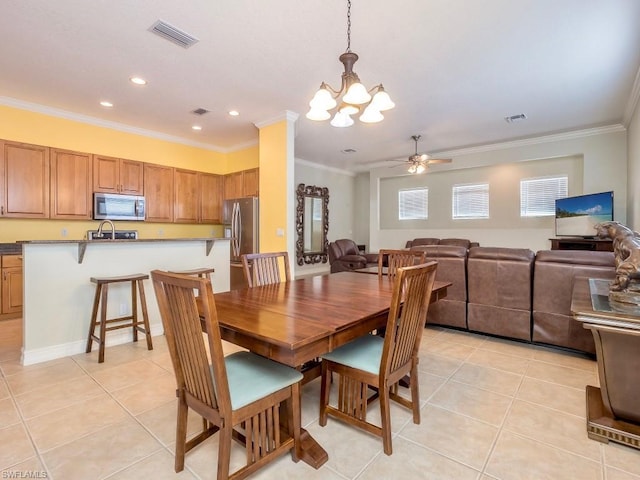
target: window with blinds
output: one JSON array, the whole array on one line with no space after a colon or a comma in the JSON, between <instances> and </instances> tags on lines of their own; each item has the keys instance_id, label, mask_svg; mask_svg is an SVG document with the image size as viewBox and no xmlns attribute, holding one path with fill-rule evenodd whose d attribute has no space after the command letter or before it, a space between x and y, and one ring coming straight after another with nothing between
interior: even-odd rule
<instances>
[{"instance_id":1,"label":"window with blinds","mask_svg":"<svg viewBox=\"0 0 640 480\"><path fill-rule=\"evenodd\" d=\"M454 185L452 189L452 219L485 219L489 218L489 184L484 183L482 184L476 184Z\"/></svg>"},{"instance_id":2,"label":"window with blinds","mask_svg":"<svg viewBox=\"0 0 640 480\"><path fill-rule=\"evenodd\" d=\"M420 220L428 218L428 188L417 188L413 189L403 189L399 190L398 195L399 214L398 215L399 220L411 220L418 219Z\"/></svg>"},{"instance_id":3,"label":"window with blinds","mask_svg":"<svg viewBox=\"0 0 640 480\"><path fill-rule=\"evenodd\" d=\"M527 217L551 216L555 215L555 200L559 198L564 198L568 196L568 176L553 177L522 179L520 182L520 217Z\"/></svg>"}]
</instances>

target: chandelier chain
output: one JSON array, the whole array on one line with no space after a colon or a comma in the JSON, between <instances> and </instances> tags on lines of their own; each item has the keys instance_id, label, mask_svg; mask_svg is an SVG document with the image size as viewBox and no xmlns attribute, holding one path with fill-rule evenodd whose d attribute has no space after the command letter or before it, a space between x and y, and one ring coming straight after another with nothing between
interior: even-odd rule
<instances>
[{"instance_id":1,"label":"chandelier chain","mask_svg":"<svg viewBox=\"0 0 640 480\"><path fill-rule=\"evenodd\" d=\"M351 24L351 0L348 0L347 4L348 8L347 15L347 52L351 52L350 45Z\"/></svg>"}]
</instances>

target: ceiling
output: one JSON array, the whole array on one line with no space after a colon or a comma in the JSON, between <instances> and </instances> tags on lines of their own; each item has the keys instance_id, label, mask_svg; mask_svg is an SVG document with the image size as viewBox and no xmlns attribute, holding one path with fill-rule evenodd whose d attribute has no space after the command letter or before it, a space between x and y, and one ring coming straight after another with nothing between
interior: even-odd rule
<instances>
[{"instance_id":1,"label":"ceiling","mask_svg":"<svg viewBox=\"0 0 640 480\"><path fill-rule=\"evenodd\" d=\"M640 1L636 0L380 0L352 0L351 49L361 57L354 68L367 88L382 82L396 105L379 125L356 122L351 128L340 129L305 119L308 103L323 80L338 89L342 67L337 57L346 50L346 0L119 0L24 0L4 3L0 17L0 103L26 102L157 133L226 153L258 142L257 124L282 116L285 111L297 112L295 157L344 170L363 170L385 159L404 158L415 151L411 135L422 134L418 152L434 153L548 134L626 123L636 102L640 61ZM149 32L151 25L160 19L197 38L199 42L187 50ZM136 74L148 80L146 87L133 86L128 79ZM528 119L507 124L504 117L524 113ZM103 98L115 103L109 110L98 104ZM199 107L210 111L200 117L191 112ZM191 129L193 123L203 126L199 133ZM227 115L232 108L240 112L238 117ZM350 154L340 153L346 149L357 150Z\"/></svg>"}]
</instances>

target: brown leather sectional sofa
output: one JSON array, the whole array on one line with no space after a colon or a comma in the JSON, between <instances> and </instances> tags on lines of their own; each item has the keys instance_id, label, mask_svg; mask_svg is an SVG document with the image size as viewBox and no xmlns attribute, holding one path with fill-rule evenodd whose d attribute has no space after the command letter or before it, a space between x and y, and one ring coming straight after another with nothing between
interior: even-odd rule
<instances>
[{"instance_id":1,"label":"brown leather sectional sofa","mask_svg":"<svg viewBox=\"0 0 640 480\"><path fill-rule=\"evenodd\" d=\"M430 306L427 323L452 327L535 343L546 344L594 354L595 350L592 334L573 319L570 310L573 282L576 277L611 278L615 276L614 253L576 250L547 250L536 252L526 249L483 247L466 247L434 245L420 245L411 248L425 251L428 259L438 260L437 280L449 281L453 284L447 292L447 297Z\"/></svg>"}]
</instances>

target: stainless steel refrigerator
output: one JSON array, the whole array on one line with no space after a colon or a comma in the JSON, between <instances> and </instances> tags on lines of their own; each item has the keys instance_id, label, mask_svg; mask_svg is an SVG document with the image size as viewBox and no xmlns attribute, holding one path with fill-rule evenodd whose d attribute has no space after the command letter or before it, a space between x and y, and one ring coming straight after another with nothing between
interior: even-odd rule
<instances>
[{"instance_id":1,"label":"stainless steel refrigerator","mask_svg":"<svg viewBox=\"0 0 640 480\"><path fill-rule=\"evenodd\" d=\"M259 250L259 224L258 197L246 197L241 198L225 200L223 208L223 220L225 236L230 238L230 286L231 290L242 288L246 286L243 274L241 260L241 255L248 253L257 253Z\"/></svg>"}]
</instances>

